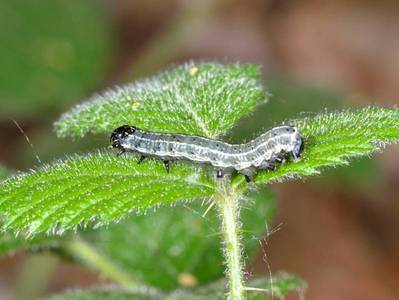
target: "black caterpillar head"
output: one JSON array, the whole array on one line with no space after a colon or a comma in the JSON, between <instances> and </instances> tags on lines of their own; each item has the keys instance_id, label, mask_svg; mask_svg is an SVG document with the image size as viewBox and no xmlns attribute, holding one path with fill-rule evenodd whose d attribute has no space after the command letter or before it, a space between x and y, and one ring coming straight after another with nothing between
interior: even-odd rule
<instances>
[{"instance_id":1,"label":"black caterpillar head","mask_svg":"<svg viewBox=\"0 0 399 300\"><path fill-rule=\"evenodd\" d=\"M113 131L110 138L111 146L115 148L121 149L121 144L120 140L131 134L133 134L137 129L136 127L127 125L124 125L119 127Z\"/></svg>"}]
</instances>

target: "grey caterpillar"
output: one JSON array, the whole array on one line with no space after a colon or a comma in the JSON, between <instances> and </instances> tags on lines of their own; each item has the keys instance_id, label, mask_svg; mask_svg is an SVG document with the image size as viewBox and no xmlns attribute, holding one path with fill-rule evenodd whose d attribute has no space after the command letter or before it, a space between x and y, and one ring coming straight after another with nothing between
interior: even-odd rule
<instances>
[{"instance_id":1,"label":"grey caterpillar","mask_svg":"<svg viewBox=\"0 0 399 300\"><path fill-rule=\"evenodd\" d=\"M163 160L169 173L169 161L183 159L199 163L204 163L209 164L216 168L218 177L222 177L224 173L230 172L235 170L245 175L247 181L251 181L257 170L274 170L276 163L282 163L286 161L287 156L291 155L295 161L299 159L304 147L304 140L297 128L290 126L283 126L275 127L246 143L240 144L231 144L217 140L196 136L181 134L173 134L157 133L141 130L133 126L124 125L114 130L110 139L112 147L119 149L121 154L128 151L140 153L141 157L138 163L141 163L145 157L155 157Z\"/></svg>"}]
</instances>

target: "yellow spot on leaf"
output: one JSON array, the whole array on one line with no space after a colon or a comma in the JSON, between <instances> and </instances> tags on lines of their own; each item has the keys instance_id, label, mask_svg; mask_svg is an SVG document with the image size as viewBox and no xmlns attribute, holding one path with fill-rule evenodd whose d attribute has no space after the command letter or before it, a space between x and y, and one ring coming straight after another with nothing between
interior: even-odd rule
<instances>
[{"instance_id":1,"label":"yellow spot on leaf","mask_svg":"<svg viewBox=\"0 0 399 300\"><path fill-rule=\"evenodd\" d=\"M199 70L199 68L197 67L192 67L189 71L190 75L193 76L197 74Z\"/></svg>"},{"instance_id":2,"label":"yellow spot on leaf","mask_svg":"<svg viewBox=\"0 0 399 300\"><path fill-rule=\"evenodd\" d=\"M132 102L132 106L134 109L138 108L141 104L141 102L140 101L136 101L136 100Z\"/></svg>"},{"instance_id":3,"label":"yellow spot on leaf","mask_svg":"<svg viewBox=\"0 0 399 300\"><path fill-rule=\"evenodd\" d=\"M196 277L189 273L183 272L178 275L178 281L179 285L185 288L192 288L198 285L198 281Z\"/></svg>"}]
</instances>

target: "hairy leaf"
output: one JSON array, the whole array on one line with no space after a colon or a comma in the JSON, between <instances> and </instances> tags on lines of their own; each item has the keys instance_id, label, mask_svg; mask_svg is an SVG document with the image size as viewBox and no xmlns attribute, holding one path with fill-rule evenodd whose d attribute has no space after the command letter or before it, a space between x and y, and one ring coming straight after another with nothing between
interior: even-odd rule
<instances>
[{"instance_id":1,"label":"hairy leaf","mask_svg":"<svg viewBox=\"0 0 399 300\"><path fill-rule=\"evenodd\" d=\"M262 172L256 178L257 183L283 180L284 178L296 176L307 176L319 174L321 167L347 165L350 158L365 156L370 154L380 149L386 144L393 143L399 140L399 110L394 108L390 109L388 108L369 107L358 110L348 110L337 113L324 113L312 118L307 118L300 120L292 121L298 127L305 139L305 148L301 161L284 164L278 167L277 171L269 172Z\"/></svg>"},{"instance_id":2,"label":"hairy leaf","mask_svg":"<svg viewBox=\"0 0 399 300\"><path fill-rule=\"evenodd\" d=\"M55 247L59 245L58 241L56 238L45 236L38 236L33 239L28 239L23 234L19 234L17 237L13 234L9 232L5 232L0 234L0 255L11 254L18 250L25 249L29 249L34 251L43 247L48 248ZM0 182L5 179L13 173L6 168L0 165Z\"/></svg>"},{"instance_id":3,"label":"hairy leaf","mask_svg":"<svg viewBox=\"0 0 399 300\"><path fill-rule=\"evenodd\" d=\"M343 110L349 104L343 102L345 96L324 88L319 88L281 79L279 80L268 78L266 82L267 89L271 94L270 101L265 105L260 106L249 116L242 118L228 135L228 140L238 143L251 137L256 136L268 129L285 122L294 116L299 114L303 117L308 116L313 116L317 113L324 110L333 111ZM327 168L323 172L323 177L317 182L329 184L334 183L348 185L349 183L354 187L363 188L367 187L371 188L376 182L378 176L377 164L375 160L365 156L364 158L355 160L346 168Z\"/></svg>"},{"instance_id":4,"label":"hairy leaf","mask_svg":"<svg viewBox=\"0 0 399 300\"><path fill-rule=\"evenodd\" d=\"M0 184L0 216L3 221L3 230L25 231L29 235L33 235L43 232L61 233L67 229L76 228L80 223L83 227L90 223L94 225L104 225L120 219L132 211L144 212L146 208L153 207L164 203L209 197L213 191L213 183L201 169L184 165L178 166L172 166L170 174L166 172L161 162L149 160L139 165L133 157L120 157L104 152L83 156L76 156L52 165L48 165L24 175L16 176L6 180Z\"/></svg>"},{"instance_id":5,"label":"hairy leaf","mask_svg":"<svg viewBox=\"0 0 399 300\"><path fill-rule=\"evenodd\" d=\"M75 290L48 298L48 300L101 300L105 299L116 300L222 300L227 299L224 290L225 282L218 282L206 287L192 290L178 290L169 294L165 294L154 289L145 287L133 289L124 289L113 287L107 287L85 290ZM247 300L277 299L283 300L288 293L293 292L303 294L305 286L304 282L292 275L284 273L276 276L271 280L267 278L259 278L248 282L248 286L257 289L261 289L256 291L252 290L247 290Z\"/></svg>"},{"instance_id":6,"label":"hairy leaf","mask_svg":"<svg viewBox=\"0 0 399 300\"><path fill-rule=\"evenodd\" d=\"M173 208L163 207L152 213L148 213L144 216L133 216L122 223L113 225L106 229L85 232L82 236L95 249L120 269L130 274L141 282L163 289L169 290L190 285L202 285L223 277L224 267L224 258L220 248L221 243L216 208L210 209L204 218L203 216L210 203L208 202L201 205L192 203L185 205L177 205ZM274 210L275 203L272 194L266 188L258 192L252 192L249 199L242 208L243 236L243 243L247 257L252 258L259 246L259 241L266 230L268 222ZM72 255L85 264L87 259L78 252L73 251ZM157 272L149 272L148 268L154 263L156 257ZM96 266L92 266L96 270L101 272Z\"/></svg>"},{"instance_id":7,"label":"hairy leaf","mask_svg":"<svg viewBox=\"0 0 399 300\"><path fill-rule=\"evenodd\" d=\"M202 205L193 203L185 205L177 205L172 208L166 207L161 207L155 211L144 215L138 215L132 216L117 224L95 230L87 230L80 233L82 240L82 245L86 245L109 263L124 276L132 278L136 281L155 286L162 289L170 289L184 286L188 284L184 279L189 278L194 286L201 285L223 277L224 270L223 266L224 258L221 252L218 222L215 209L210 209L204 218L203 216L210 203L205 201ZM259 246L259 241L266 230L275 209L275 201L271 192L263 188L251 192L243 204L242 213L242 223L243 243L246 255L248 259L252 258ZM77 243L70 241L71 235L60 237L37 235L32 239L28 239L21 234L16 237L10 233L4 233L0 238L0 254L11 253L17 250L24 249L33 250L40 249L44 250L48 248L65 251L79 262L102 274L102 276L116 280L109 274L105 274L101 267L92 263L93 254L87 254L87 251L77 251L75 247L69 246ZM148 272L148 266L153 263L155 253L157 258L157 272Z\"/></svg>"},{"instance_id":8,"label":"hairy leaf","mask_svg":"<svg viewBox=\"0 0 399 300\"><path fill-rule=\"evenodd\" d=\"M194 134L209 137L215 137L227 131L235 124L238 119L252 111L256 104L265 97L259 78L258 66L252 65L241 65L237 64L225 65L214 63L198 63L190 62L164 72L150 79L119 87L94 96L85 103L79 105L63 115L55 126L58 135L80 137L89 132L96 133L109 133L114 129L124 124L134 125L142 129L162 132Z\"/></svg>"}]
</instances>

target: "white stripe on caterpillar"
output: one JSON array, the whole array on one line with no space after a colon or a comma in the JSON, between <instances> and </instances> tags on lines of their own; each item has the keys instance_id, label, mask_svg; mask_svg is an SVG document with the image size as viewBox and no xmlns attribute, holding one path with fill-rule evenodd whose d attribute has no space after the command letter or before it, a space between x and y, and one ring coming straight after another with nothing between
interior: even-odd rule
<instances>
[{"instance_id":1,"label":"white stripe on caterpillar","mask_svg":"<svg viewBox=\"0 0 399 300\"><path fill-rule=\"evenodd\" d=\"M168 134L143 131L133 126L124 125L114 130L111 136L111 143L113 147L119 149L121 153L128 151L136 152L141 154L140 163L146 156L159 158L163 160L168 170L169 168L168 162L171 160L177 160L184 159L198 163L207 163L218 169L217 173L219 178L224 173L234 169L245 175L249 182L257 169L267 169L274 170L276 163L283 163L288 155L292 155L295 160L299 159L304 146L303 139L297 128L289 126L281 126L273 128L260 136L244 144L231 144L224 142L203 137L180 134Z\"/></svg>"}]
</instances>

